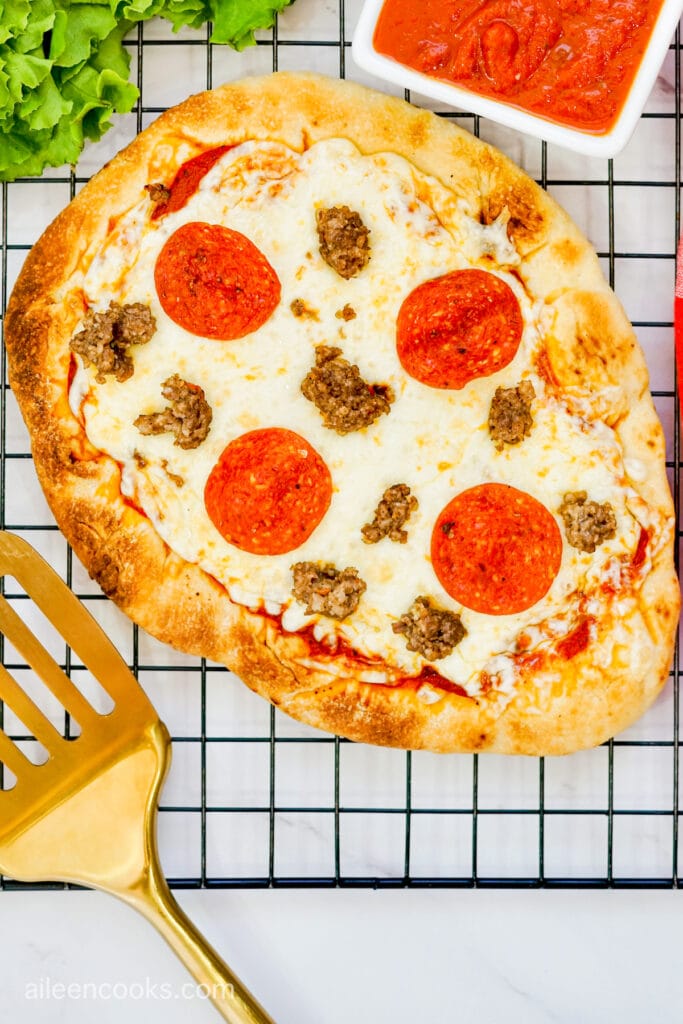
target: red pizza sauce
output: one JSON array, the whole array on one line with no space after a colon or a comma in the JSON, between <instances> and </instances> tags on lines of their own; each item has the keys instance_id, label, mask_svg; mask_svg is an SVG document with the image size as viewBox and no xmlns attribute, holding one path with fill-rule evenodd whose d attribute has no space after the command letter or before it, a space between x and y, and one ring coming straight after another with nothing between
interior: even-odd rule
<instances>
[{"instance_id":1,"label":"red pizza sauce","mask_svg":"<svg viewBox=\"0 0 683 1024\"><path fill-rule=\"evenodd\" d=\"M641 527L637 546L631 560L631 565L634 569L638 569L644 564L646 557L648 544L650 537L649 533L645 528Z\"/></svg>"},{"instance_id":2,"label":"red pizza sauce","mask_svg":"<svg viewBox=\"0 0 683 1024\"><path fill-rule=\"evenodd\" d=\"M425 683L432 687L470 700L474 700L462 686L445 678L435 669L430 666L424 666L419 674L414 677L405 677L400 684L405 687L411 686L417 690Z\"/></svg>"},{"instance_id":3,"label":"red pizza sauce","mask_svg":"<svg viewBox=\"0 0 683 1024\"><path fill-rule=\"evenodd\" d=\"M326 661L332 663L341 660L351 665L356 665L361 672L366 669L376 669L381 671L385 663L380 655L362 653L354 647L341 635L319 639L315 635L315 623L309 623L294 634L305 642L310 656L319 660L324 665ZM433 666L425 665L416 676L406 676L386 682L373 682L366 685L406 689L417 691L426 683L434 689L474 701L474 697L470 696L462 686L444 677ZM259 615L269 619L283 635L287 632L282 625L282 611L274 616L263 607L259 609Z\"/></svg>"},{"instance_id":4,"label":"red pizza sauce","mask_svg":"<svg viewBox=\"0 0 683 1024\"><path fill-rule=\"evenodd\" d=\"M374 34L375 50L431 77L454 83L484 96L500 99L539 116L598 134L607 132L616 121L637 71L663 0L445 0L385 0Z\"/></svg>"},{"instance_id":5,"label":"red pizza sauce","mask_svg":"<svg viewBox=\"0 0 683 1024\"><path fill-rule=\"evenodd\" d=\"M155 220L169 213L174 212L184 207L197 190L202 179L226 151L233 147L225 145L205 151L182 164L169 187L168 199L156 205L151 215L151 219Z\"/></svg>"},{"instance_id":6,"label":"red pizza sauce","mask_svg":"<svg viewBox=\"0 0 683 1024\"><path fill-rule=\"evenodd\" d=\"M582 651L587 648L591 638L591 628L595 621L594 617L588 616L581 619L577 626L565 636L557 643L557 653L566 660L570 660Z\"/></svg>"}]
</instances>

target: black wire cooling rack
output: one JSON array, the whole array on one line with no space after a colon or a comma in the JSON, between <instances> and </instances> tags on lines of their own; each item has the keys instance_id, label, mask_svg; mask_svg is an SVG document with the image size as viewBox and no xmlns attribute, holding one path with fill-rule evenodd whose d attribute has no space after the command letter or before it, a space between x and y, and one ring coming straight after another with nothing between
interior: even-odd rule
<instances>
[{"instance_id":1,"label":"black wire cooling rack","mask_svg":"<svg viewBox=\"0 0 683 1024\"><path fill-rule=\"evenodd\" d=\"M113 638L157 706L173 735L174 762L160 811L160 844L165 870L176 887L336 886L677 887L679 882L679 651L667 686L654 708L626 733L597 749L558 759L408 753L353 744L293 722L249 692L223 668L181 655L156 643L123 618L90 581L57 530L36 482L26 434L8 385L3 354L0 450L0 526L25 536L55 566ZM650 362L653 394L668 437L668 469L677 509L680 495L680 460L672 317L676 242L679 236L681 177L680 39L677 33L653 96L628 149L613 161L587 160L521 136L466 113L438 111L500 146L564 204L595 244L609 280L624 302ZM164 109L189 93L248 74L280 69L311 69L384 87L354 66L348 46L360 5L353 0L298 0L254 46L240 54L208 43L210 30L173 35L165 21L146 22L127 40L141 97L138 107L84 155L74 172L49 171L42 177L2 185L2 310L30 244L98 167ZM92 681L70 650L52 640L46 645L97 706ZM0 706L0 723L27 752L35 741ZM4 663L30 690L30 671L5 644ZM38 630L30 602L9 583L6 596ZM77 728L59 708L45 709L67 737ZM55 888L23 885L0 877L4 889Z\"/></svg>"}]
</instances>

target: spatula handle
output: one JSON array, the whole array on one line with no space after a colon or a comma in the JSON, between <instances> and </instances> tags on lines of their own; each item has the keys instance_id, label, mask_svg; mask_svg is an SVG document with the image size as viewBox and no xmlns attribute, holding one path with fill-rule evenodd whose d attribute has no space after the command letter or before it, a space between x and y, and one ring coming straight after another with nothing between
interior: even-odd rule
<instances>
[{"instance_id":1,"label":"spatula handle","mask_svg":"<svg viewBox=\"0 0 683 1024\"><path fill-rule=\"evenodd\" d=\"M132 893L121 893L122 898L145 916L166 940L222 1016L230 1024L276 1024L273 1020L186 916L171 893L162 875L152 871L149 883Z\"/></svg>"}]
</instances>

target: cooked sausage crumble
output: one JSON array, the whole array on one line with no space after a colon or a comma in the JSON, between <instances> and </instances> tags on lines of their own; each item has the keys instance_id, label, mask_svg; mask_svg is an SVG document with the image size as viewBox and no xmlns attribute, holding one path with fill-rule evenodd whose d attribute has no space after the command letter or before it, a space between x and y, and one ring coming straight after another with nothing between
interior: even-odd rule
<instances>
[{"instance_id":1,"label":"cooked sausage crumble","mask_svg":"<svg viewBox=\"0 0 683 1024\"><path fill-rule=\"evenodd\" d=\"M348 322L356 318L357 315L355 309L350 304L346 303L343 307L335 312L335 318Z\"/></svg>"},{"instance_id":2,"label":"cooked sausage crumble","mask_svg":"<svg viewBox=\"0 0 683 1024\"><path fill-rule=\"evenodd\" d=\"M508 388L497 387L491 403L488 420L489 432L497 450L501 451L505 444L518 444L530 433L533 422L530 409L535 393L532 383L523 379L518 385Z\"/></svg>"},{"instance_id":3,"label":"cooked sausage crumble","mask_svg":"<svg viewBox=\"0 0 683 1024\"><path fill-rule=\"evenodd\" d=\"M406 543L408 535L404 527L412 512L418 507L418 501L410 492L410 488L405 484L400 483L392 486L385 490L374 514L373 523L367 523L360 528L365 543L376 543L386 536L391 540L401 543Z\"/></svg>"},{"instance_id":4,"label":"cooked sausage crumble","mask_svg":"<svg viewBox=\"0 0 683 1024\"><path fill-rule=\"evenodd\" d=\"M559 511L563 519L568 543L577 549L590 553L594 552L597 546L615 536L617 526L615 514L609 502L600 503L587 500L587 492L569 492L564 495Z\"/></svg>"},{"instance_id":5,"label":"cooked sausage crumble","mask_svg":"<svg viewBox=\"0 0 683 1024\"><path fill-rule=\"evenodd\" d=\"M408 611L392 624L393 632L404 635L407 641L407 649L420 654L430 662L448 656L468 633L462 624L460 615L434 606L428 597L420 596L415 599Z\"/></svg>"},{"instance_id":6,"label":"cooked sausage crumble","mask_svg":"<svg viewBox=\"0 0 683 1024\"><path fill-rule=\"evenodd\" d=\"M293 595L298 602L306 604L306 614L320 614L340 620L345 618L356 610L367 585L359 576L357 569L350 567L338 571L332 564L323 564L311 562L300 562L292 565L293 579Z\"/></svg>"},{"instance_id":7,"label":"cooked sausage crumble","mask_svg":"<svg viewBox=\"0 0 683 1024\"><path fill-rule=\"evenodd\" d=\"M174 444L184 449L193 449L198 447L208 435L212 418L212 410L205 398L203 389L197 385L186 382L178 374L174 374L163 383L161 390L163 397L171 404L162 411L138 416L134 424L142 434L149 435L169 432L175 435Z\"/></svg>"},{"instance_id":8,"label":"cooked sausage crumble","mask_svg":"<svg viewBox=\"0 0 683 1024\"><path fill-rule=\"evenodd\" d=\"M98 314L90 310L86 313L81 330L71 338L70 349L82 357L86 365L93 365L97 369L96 381L104 383L106 374L112 374L119 383L131 378L134 371L133 361L127 350L131 345L147 343L156 331L156 321L148 306L141 303L120 305L112 301L106 311Z\"/></svg>"},{"instance_id":9,"label":"cooked sausage crumble","mask_svg":"<svg viewBox=\"0 0 683 1024\"><path fill-rule=\"evenodd\" d=\"M343 278L348 279L359 273L365 266L370 258L369 231L365 226L359 214L345 205L340 207L323 208L316 210L316 223L319 240L319 250L323 260Z\"/></svg>"},{"instance_id":10,"label":"cooked sausage crumble","mask_svg":"<svg viewBox=\"0 0 683 1024\"><path fill-rule=\"evenodd\" d=\"M171 194L170 189L162 183L152 183L144 186L152 203L156 205L162 204L168 202Z\"/></svg>"},{"instance_id":11,"label":"cooked sausage crumble","mask_svg":"<svg viewBox=\"0 0 683 1024\"><path fill-rule=\"evenodd\" d=\"M301 390L305 397L316 405L323 417L323 425L343 435L369 425L383 413L388 413L394 398L393 389L388 385L367 383L362 379L358 366L342 358L340 348L321 345L316 347L316 364L302 381Z\"/></svg>"},{"instance_id":12,"label":"cooked sausage crumble","mask_svg":"<svg viewBox=\"0 0 683 1024\"><path fill-rule=\"evenodd\" d=\"M300 318L305 318L315 320L319 319L317 310L307 305L305 301L299 298L296 298L290 304L290 310L295 317Z\"/></svg>"}]
</instances>

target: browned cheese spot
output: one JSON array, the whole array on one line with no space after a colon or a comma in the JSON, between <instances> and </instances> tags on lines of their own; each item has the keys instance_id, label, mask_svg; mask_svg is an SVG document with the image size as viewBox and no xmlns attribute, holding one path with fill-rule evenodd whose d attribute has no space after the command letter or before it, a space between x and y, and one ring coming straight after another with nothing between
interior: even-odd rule
<instances>
[{"instance_id":1,"label":"browned cheese spot","mask_svg":"<svg viewBox=\"0 0 683 1024\"><path fill-rule=\"evenodd\" d=\"M531 183L517 179L512 183L504 183L497 186L489 193L482 196L481 221L486 225L493 223L506 208L509 214L507 229L508 236L514 242L533 244L537 241L544 227L544 216L537 190Z\"/></svg>"},{"instance_id":2,"label":"browned cheese spot","mask_svg":"<svg viewBox=\"0 0 683 1024\"><path fill-rule=\"evenodd\" d=\"M162 458L161 466L169 479L179 488L183 487L185 482L183 477L171 471L168 466L168 460Z\"/></svg>"}]
</instances>

